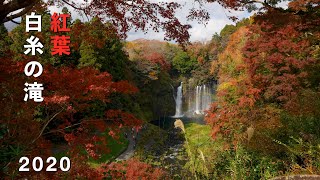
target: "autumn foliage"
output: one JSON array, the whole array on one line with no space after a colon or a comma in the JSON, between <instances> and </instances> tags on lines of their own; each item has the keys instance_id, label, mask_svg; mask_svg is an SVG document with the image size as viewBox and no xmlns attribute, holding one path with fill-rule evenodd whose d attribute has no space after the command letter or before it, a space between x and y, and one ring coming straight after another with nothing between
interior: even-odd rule
<instances>
[{"instance_id":1,"label":"autumn foliage","mask_svg":"<svg viewBox=\"0 0 320 180\"><path fill-rule=\"evenodd\" d=\"M302 15L293 13L289 11L280 11L276 9L270 9L266 13L255 16L252 24L245 28L238 29L230 38L227 46L224 51L219 56L217 61L213 61L212 66L212 72L218 71L219 80L218 93L218 101L212 105L206 118L207 122L212 125L212 135L214 138L223 137L228 143L227 148L236 147L238 143L247 143L248 129L254 130L253 140L251 140L248 146L257 150L267 153L276 152L280 152L281 146L273 141L271 135L277 132L278 129L287 127L286 123L283 119L284 113L294 116L310 116L317 117L315 107L311 107L308 100L311 94L318 98L319 79L313 74L318 71L319 57L319 49L317 45L319 42L319 14L309 12ZM290 6L297 5L298 1L293 1ZM308 133L302 131L299 135ZM306 110L308 106L311 111Z\"/></svg>"},{"instance_id":2,"label":"autumn foliage","mask_svg":"<svg viewBox=\"0 0 320 180\"><path fill-rule=\"evenodd\" d=\"M1 73L2 83L1 90L2 98L6 103L1 105L2 118L1 121L1 130L10 133L5 133L1 140L1 146L4 150L7 148L19 148L20 153L27 154L31 157L39 155L46 156L51 155L51 137L62 138L68 143L70 148L69 153L70 157L82 159L79 146L83 146L91 157L99 157L99 153L107 152L105 138L95 134L96 131L103 132L108 130L110 135L116 137L122 127L126 127L141 126L141 121L129 113L124 112L120 110L106 110L104 118L88 117L79 118L79 114L86 111L94 101L110 102L109 96L114 92L129 94L137 92L137 88L124 81L113 82L111 76L106 72L100 72L92 68L77 69L68 67L55 68L49 65L44 68L45 70L41 77L37 79L24 77L23 70L25 62L13 62L5 58L1 58ZM23 102L24 93L20 87L26 82L36 81L44 83L45 90L43 96L45 100L40 105L32 102ZM15 164L9 163L13 160L2 161L3 165L9 167ZM13 154L6 158L16 158ZM85 161L74 161L80 163ZM17 114L17 109L20 109Z\"/></svg>"}]
</instances>

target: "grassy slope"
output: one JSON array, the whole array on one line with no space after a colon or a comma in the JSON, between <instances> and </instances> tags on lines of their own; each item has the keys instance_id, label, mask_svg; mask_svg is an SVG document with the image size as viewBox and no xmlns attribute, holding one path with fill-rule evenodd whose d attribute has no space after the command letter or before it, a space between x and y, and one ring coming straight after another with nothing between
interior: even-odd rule
<instances>
[{"instance_id":1,"label":"grassy slope","mask_svg":"<svg viewBox=\"0 0 320 180\"><path fill-rule=\"evenodd\" d=\"M223 146L222 143L217 141L213 141L210 135L211 131L210 126L193 123L187 123L189 124L185 124L186 138L186 139L188 143L185 144L186 149L189 154L190 161L188 162L186 167L190 169L191 171L196 170L194 171L201 172L197 175L199 176L203 175L208 176L208 173L212 172L213 164L210 163L212 163L214 158L214 152L220 151Z\"/></svg>"}]
</instances>

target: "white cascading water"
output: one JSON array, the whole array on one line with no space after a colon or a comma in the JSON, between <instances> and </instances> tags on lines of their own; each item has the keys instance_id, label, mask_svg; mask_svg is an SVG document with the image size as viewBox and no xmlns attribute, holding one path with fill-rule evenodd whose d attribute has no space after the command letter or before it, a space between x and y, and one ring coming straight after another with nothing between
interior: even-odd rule
<instances>
[{"instance_id":1,"label":"white cascading water","mask_svg":"<svg viewBox=\"0 0 320 180\"><path fill-rule=\"evenodd\" d=\"M177 95L175 99L176 103L176 108L175 115L172 117L181 117L183 116L182 111L182 81L180 85L177 89Z\"/></svg>"},{"instance_id":2,"label":"white cascading water","mask_svg":"<svg viewBox=\"0 0 320 180\"><path fill-rule=\"evenodd\" d=\"M195 107L193 112L196 114L203 114L205 110L208 110L210 108L212 92L211 91L210 86L205 85L201 85L196 87L195 96ZM190 109L189 110L190 112Z\"/></svg>"},{"instance_id":3,"label":"white cascading water","mask_svg":"<svg viewBox=\"0 0 320 180\"><path fill-rule=\"evenodd\" d=\"M196 92L195 99L196 97L195 104L195 111L193 111L197 114L202 114L200 112L200 108L201 100L200 102L201 90L201 86L196 86Z\"/></svg>"},{"instance_id":4,"label":"white cascading water","mask_svg":"<svg viewBox=\"0 0 320 180\"><path fill-rule=\"evenodd\" d=\"M201 103L202 101L201 105L201 109L202 111L205 110L207 105L206 104L207 95L206 97L207 94L206 89L206 85L203 85L203 87L201 97Z\"/></svg>"},{"instance_id":5,"label":"white cascading water","mask_svg":"<svg viewBox=\"0 0 320 180\"><path fill-rule=\"evenodd\" d=\"M201 115L199 114L204 114L207 109L208 111L212 102L212 96L214 92L214 87L210 84L199 85L194 88L195 87L188 88L185 93L185 98L184 96L185 101L183 102L182 85L182 81L180 85L177 89L176 94L174 97L176 105L175 114L175 115L171 117L176 118L177 118L185 116L191 117L196 114ZM183 103L186 103L187 103L185 107L188 108L183 110Z\"/></svg>"}]
</instances>

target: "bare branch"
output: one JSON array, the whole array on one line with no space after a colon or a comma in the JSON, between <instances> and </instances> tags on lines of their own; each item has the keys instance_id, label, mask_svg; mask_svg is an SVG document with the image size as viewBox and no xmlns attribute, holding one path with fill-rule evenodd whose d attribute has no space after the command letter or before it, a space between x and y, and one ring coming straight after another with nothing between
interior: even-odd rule
<instances>
[{"instance_id":1,"label":"bare branch","mask_svg":"<svg viewBox=\"0 0 320 180\"><path fill-rule=\"evenodd\" d=\"M85 10L87 9L84 8L75 6L74 4L67 2L69 1L63 0L61 1L63 2L75 9L80 11L84 11L83 12L85 15L88 21L89 21L88 15L87 14Z\"/></svg>"},{"instance_id":2,"label":"bare branch","mask_svg":"<svg viewBox=\"0 0 320 180\"><path fill-rule=\"evenodd\" d=\"M7 22L19 17L23 16L25 14L29 11L31 10L34 5L35 4L32 4L28 6L18 13L11 15L7 17L6 16L4 20L3 21L3 22Z\"/></svg>"},{"instance_id":3,"label":"bare branch","mask_svg":"<svg viewBox=\"0 0 320 180\"><path fill-rule=\"evenodd\" d=\"M84 11L86 9L84 9L80 7L78 7L71 3L65 0L62 0L62 2L63 2L75 9Z\"/></svg>"},{"instance_id":4,"label":"bare branch","mask_svg":"<svg viewBox=\"0 0 320 180\"><path fill-rule=\"evenodd\" d=\"M79 125L80 125L84 122L79 122L81 123L77 123L66 127L61 129L54 130L49 132L43 133L43 135L52 133L57 132L61 132L61 131L66 129L69 128Z\"/></svg>"},{"instance_id":5,"label":"bare branch","mask_svg":"<svg viewBox=\"0 0 320 180\"><path fill-rule=\"evenodd\" d=\"M12 22L19 25L20 24L22 24L14 20L9 20Z\"/></svg>"},{"instance_id":6,"label":"bare branch","mask_svg":"<svg viewBox=\"0 0 320 180\"><path fill-rule=\"evenodd\" d=\"M247 1L244 0L240 1L241 3L246 4L252 4L257 3L262 5L266 7L271 7L270 4L268 4L266 0L262 1L263 0L255 0Z\"/></svg>"},{"instance_id":7,"label":"bare branch","mask_svg":"<svg viewBox=\"0 0 320 180\"><path fill-rule=\"evenodd\" d=\"M46 123L43 127L39 134L30 144L34 143L35 141L41 137L45 129L52 120L65 109L63 107L62 109L51 117Z\"/></svg>"}]
</instances>

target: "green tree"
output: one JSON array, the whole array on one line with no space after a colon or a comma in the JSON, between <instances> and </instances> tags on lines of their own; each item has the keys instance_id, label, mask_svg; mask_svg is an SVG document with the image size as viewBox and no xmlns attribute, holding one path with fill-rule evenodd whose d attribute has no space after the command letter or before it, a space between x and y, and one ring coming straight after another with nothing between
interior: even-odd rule
<instances>
[{"instance_id":1,"label":"green tree","mask_svg":"<svg viewBox=\"0 0 320 180\"><path fill-rule=\"evenodd\" d=\"M25 30L25 21L23 17L20 25L15 28L11 31L11 37L13 42L10 46L10 50L14 53L13 59L18 60L22 60L21 55L22 55L24 51L23 46L25 43L27 38L30 38L26 35Z\"/></svg>"},{"instance_id":2,"label":"green tree","mask_svg":"<svg viewBox=\"0 0 320 180\"><path fill-rule=\"evenodd\" d=\"M80 48L80 54L81 58L79 60L79 67L92 66L99 69L101 68L101 64L97 63L97 54L95 52L94 47L90 44L89 44L84 41L81 45Z\"/></svg>"},{"instance_id":3,"label":"green tree","mask_svg":"<svg viewBox=\"0 0 320 180\"><path fill-rule=\"evenodd\" d=\"M10 49L8 47L12 42L11 38L8 36L8 32L5 26L3 25L5 24L0 24L0 57L4 57L6 52Z\"/></svg>"},{"instance_id":4,"label":"green tree","mask_svg":"<svg viewBox=\"0 0 320 180\"><path fill-rule=\"evenodd\" d=\"M128 61L128 58L126 54L123 50L123 44L114 31L110 31L110 27L109 24L103 24L98 18L94 18L94 19L84 25L84 28L89 31L82 34L83 38L88 38L88 41L81 41L80 52L79 67L92 66L102 71L106 71L112 75L114 80L121 80L125 78L125 73Z\"/></svg>"},{"instance_id":5,"label":"green tree","mask_svg":"<svg viewBox=\"0 0 320 180\"><path fill-rule=\"evenodd\" d=\"M25 60L25 56L29 56L28 55L24 55L24 50L25 52L24 45L28 44L26 40L32 36L32 35L39 38L43 46L42 50L44 54L37 54L36 57L37 58L39 62L44 64L49 63L53 65L60 65L62 61L63 62L64 62L65 56L53 56L52 57L51 52L52 45L50 36L57 35L50 31L50 28L51 16L49 11L46 9L38 9L37 11L36 9L36 14L41 15L42 21L42 23L41 32L33 31L26 33L25 28L26 30L26 23L25 25L26 20L25 16L21 19L21 24L14 28L11 32L10 37L11 37L13 42L10 46L10 48L13 52L14 54L13 59L18 60Z\"/></svg>"},{"instance_id":6,"label":"green tree","mask_svg":"<svg viewBox=\"0 0 320 180\"><path fill-rule=\"evenodd\" d=\"M225 25L225 27L221 30L220 35L222 37L227 37L234 33L237 29L237 27L233 25Z\"/></svg>"},{"instance_id":7,"label":"green tree","mask_svg":"<svg viewBox=\"0 0 320 180\"><path fill-rule=\"evenodd\" d=\"M176 54L176 55L173 59L173 65L180 73L185 74L189 74L192 70L196 68L197 64L197 60L195 58L191 58L186 52L182 51L181 51Z\"/></svg>"}]
</instances>

